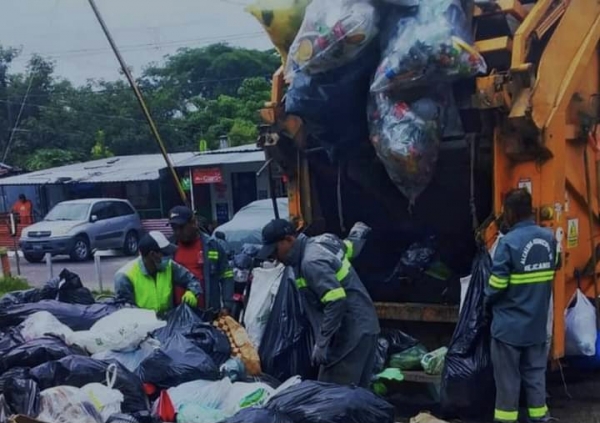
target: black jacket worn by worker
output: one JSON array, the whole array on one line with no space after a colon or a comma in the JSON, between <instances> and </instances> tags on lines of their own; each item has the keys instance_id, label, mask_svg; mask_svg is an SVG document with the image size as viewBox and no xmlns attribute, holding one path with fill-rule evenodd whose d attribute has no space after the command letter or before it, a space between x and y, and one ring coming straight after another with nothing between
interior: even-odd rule
<instances>
[{"instance_id":1,"label":"black jacket worn by worker","mask_svg":"<svg viewBox=\"0 0 600 423\"><path fill-rule=\"evenodd\" d=\"M349 261L353 253L353 244L349 241L344 242L334 235L326 234L311 238L300 234L288 258L288 263L293 266L296 273L298 287L306 299L309 316L315 335L317 344L328 347L325 366L334 366L356 348L364 336L376 336L379 332L379 323L373 303L366 289Z\"/></svg>"},{"instance_id":2,"label":"black jacket worn by worker","mask_svg":"<svg viewBox=\"0 0 600 423\"><path fill-rule=\"evenodd\" d=\"M531 219L516 224L499 242L494 255L491 276L486 291L486 302L493 310L492 337L507 344L518 347L524 347L546 343L547 338L547 323L553 279L558 261L557 246L551 230L540 227Z\"/></svg>"}]
</instances>

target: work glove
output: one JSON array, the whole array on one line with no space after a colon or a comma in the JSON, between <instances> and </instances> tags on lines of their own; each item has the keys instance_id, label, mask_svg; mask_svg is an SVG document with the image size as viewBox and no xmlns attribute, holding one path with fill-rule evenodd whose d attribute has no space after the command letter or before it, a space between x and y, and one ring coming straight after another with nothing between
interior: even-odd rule
<instances>
[{"instance_id":1,"label":"work glove","mask_svg":"<svg viewBox=\"0 0 600 423\"><path fill-rule=\"evenodd\" d=\"M193 308L196 308L198 304L198 300L195 294L190 291L186 291L182 298L182 302L188 305Z\"/></svg>"},{"instance_id":2,"label":"work glove","mask_svg":"<svg viewBox=\"0 0 600 423\"><path fill-rule=\"evenodd\" d=\"M327 345L323 346L319 346L319 344L315 344L314 348L313 349L311 360L313 366L316 367L326 364L327 349Z\"/></svg>"}]
</instances>

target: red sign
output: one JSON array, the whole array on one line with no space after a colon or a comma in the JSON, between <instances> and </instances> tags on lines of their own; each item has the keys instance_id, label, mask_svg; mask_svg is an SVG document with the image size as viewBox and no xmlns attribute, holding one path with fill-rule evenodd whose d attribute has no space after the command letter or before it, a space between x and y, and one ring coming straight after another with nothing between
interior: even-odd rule
<instances>
[{"instance_id":1,"label":"red sign","mask_svg":"<svg viewBox=\"0 0 600 423\"><path fill-rule=\"evenodd\" d=\"M223 177L220 168L194 168L193 171L193 184L204 184L223 183Z\"/></svg>"}]
</instances>

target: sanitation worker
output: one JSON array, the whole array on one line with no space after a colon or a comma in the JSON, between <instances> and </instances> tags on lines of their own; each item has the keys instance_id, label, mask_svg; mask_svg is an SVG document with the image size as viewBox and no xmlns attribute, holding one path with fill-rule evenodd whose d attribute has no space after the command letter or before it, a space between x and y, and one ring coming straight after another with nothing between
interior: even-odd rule
<instances>
[{"instance_id":1,"label":"sanitation worker","mask_svg":"<svg viewBox=\"0 0 600 423\"><path fill-rule=\"evenodd\" d=\"M161 232L151 231L140 240L139 245L140 256L127 264L116 273L114 282L117 299L144 309L150 309L162 314L172 309L175 304L174 297L174 287L181 287L184 291L181 300L193 308L198 306L198 297L202 295L202 290L199 282L194 275L182 266L174 262L171 258L176 249Z\"/></svg>"},{"instance_id":2,"label":"sanitation worker","mask_svg":"<svg viewBox=\"0 0 600 423\"><path fill-rule=\"evenodd\" d=\"M485 294L486 303L492 314L492 338L491 351L496 387L495 422L516 423L518 419L520 391L522 385L526 395L529 418L531 422L546 422L550 420L546 399L547 325L553 280L558 263L557 245L552 232L537 225L533 220L532 198L527 190L520 189L509 192L504 201L504 217L509 229L507 234L501 238L494 254L491 275Z\"/></svg>"},{"instance_id":3,"label":"sanitation worker","mask_svg":"<svg viewBox=\"0 0 600 423\"><path fill-rule=\"evenodd\" d=\"M319 381L348 385L369 386L376 353L377 339L380 330L377 315L372 301L360 279L350 263L353 253L353 243L343 241L334 235L328 234L310 238L302 234L297 234L293 225L286 220L276 219L267 224L262 230L263 246L258 256L259 259L274 258L281 262L294 268L297 286L306 300L309 318L313 327L316 340L312 353L313 364L319 368Z\"/></svg>"}]
</instances>

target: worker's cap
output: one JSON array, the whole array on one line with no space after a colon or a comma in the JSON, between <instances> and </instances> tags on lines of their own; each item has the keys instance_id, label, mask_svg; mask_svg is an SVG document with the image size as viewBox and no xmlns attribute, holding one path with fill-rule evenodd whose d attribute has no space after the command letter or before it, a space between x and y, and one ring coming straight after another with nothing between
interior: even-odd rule
<instances>
[{"instance_id":1,"label":"worker's cap","mask_svg":"<svg viewBox=\"0 0 600 423\"><path fill-rule=\"evenodd\" d=\"M168 241L164 234L158 231L150 231L149 233L143 236L139 242L139 251L142 256L146 256L151 252L160 252L166 255L170 256L175 253L176 247Z\"/></svg>"},{"instance_id":2,"label":"worker's cap","mask_svg":"<svg viewBox=\"0 0 600 423\"><path fill-rule=\"evenodd\" d=\"M261 260L265 260L273 256L276 250L278 242L283 240L288 236L295 236L296 232L292 223L284 219L274 219L265 226L262 231L262 240L263 246L257 257Z\"/></svg>"},{"instance_id":3,"label":"worker's cap","mask_svg":"<svg viewBox=\"0 0 600 423\"><path fill-rule=\"evenodd\" d=\"M192 210L188 207L184 206L176 206L170 211L169 216L169 224L173 226L183 226L193 220L194 214Z\"/></svg>"}]
</instances>

